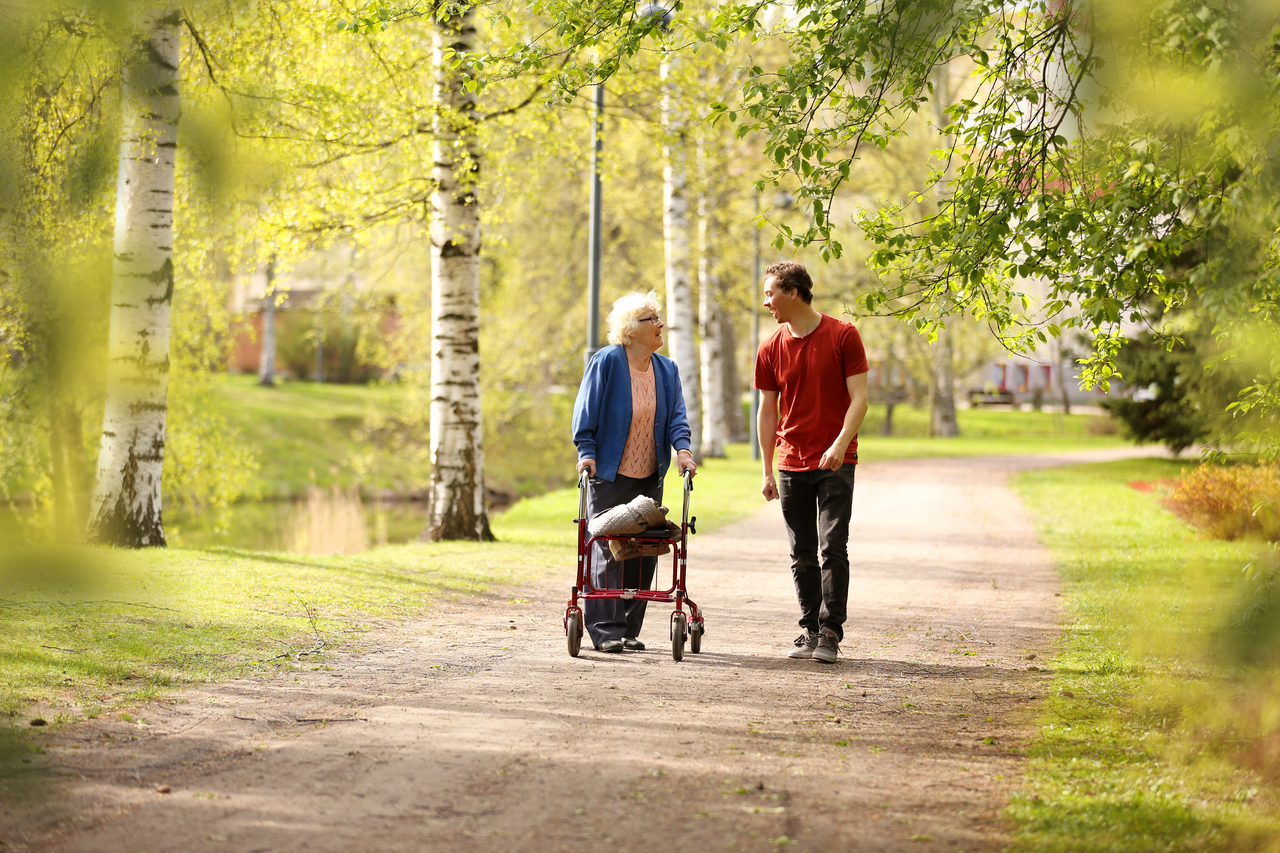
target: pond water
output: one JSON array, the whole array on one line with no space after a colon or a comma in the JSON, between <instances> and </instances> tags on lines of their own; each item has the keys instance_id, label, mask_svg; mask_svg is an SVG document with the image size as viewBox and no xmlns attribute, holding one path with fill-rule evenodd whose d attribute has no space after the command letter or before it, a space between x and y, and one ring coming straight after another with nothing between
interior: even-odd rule
<instances>
[{"instance_id":1,"label":"pond water","mask_svg":"<svg viewBox=\"0 0 1280 853\"><path fill-rule=\"evenodd\" d=\"M252 502L236 504L232 509L229 527L225 534L216 533L208 519L167 516L164 522L172 546L194 548L219 546L250 550L277 551L289 549L291 530L307 510L306 502ZM413 541L421 533L426 521L426 503L419 501L399 501L378 505L364 505L362 514L368 545L407 543Z\"/></svg>"}]
</instances>

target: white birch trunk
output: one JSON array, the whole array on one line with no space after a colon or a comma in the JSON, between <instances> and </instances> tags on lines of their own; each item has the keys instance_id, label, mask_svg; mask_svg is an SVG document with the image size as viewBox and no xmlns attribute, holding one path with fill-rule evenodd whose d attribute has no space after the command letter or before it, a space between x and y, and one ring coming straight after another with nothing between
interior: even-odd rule
<instances>
[{"instance_id":1,"label":"white birch trunk","mask_svg":"<svg viewBox=\"0 0 1280 853\"><path fill-rule=\"evenodd\" d=\"M487 514L483 476L482 428L479 350L479 259L481 245L478 201L475 192L479 169L479 154L475 131L476 96L464 88L465 77L444 54L447 48L459 54L473 52L476 38L474 6L466 5L456 16L435 22L434 51L436 69L433 174L436 185L432 198L432 355L430 433L432 480L428 519L422 540L492 540Z\"/></svg>"},{"instance_id":2,"label":"white birch trunk","mask_svg":"<svg viewBox=\"0 0 1280 853\"><path fill-rule=\"evenodd\" d=\"M700 137L698 147L698 160L704 183L698 191L698 211L699 259L698 263L701 384L703 415L701 446L703 457L723 458L729 438L726 413L724 408L725 358L722 330L723 326L719 298L721 286L716 264L720 242L705 183L711 172L706 161L704 145Z\"/></svg>"},{"instance_id":3,"label":"white birch trunk","mask_svg":"<svg viewBox=\"0 0 1280 853\"><path fill-rule=\"evenodd\" d=\"M685 125L675 97L675 86L670 81L673 59L667 54L660 65L663 83L662 112L664 144L664 250L667 297L666 326L668 349L679 370L691 433L691 449L696 460L702 457L702 424L699 363L694 331L696 322L690 276L690 228L687 192L687 159Z\"/></svg>"},{"instance_id":4,"label":"white birch trunk","mask_svg":"<svg viewBox=\"0 0 1280 853\"><path fill-rule=\"evenodd\" d=\"M165 444L171 303L174 286L172 235L177 129L180 107L178 84L180 13L174 7L141 13L136 21L137 44L124 80L124 118L118 178L105 413L87 536L90 541L133 547L166 545L162 522L161 479Z\"/></svg>"},{"instance_id":5,"label":"white birch trunk","mask_svg":"<svg viewBox=\"0 0 1280 853\"><path fill-rule=\"evenodd\" d=\"M266 285L262 303L262 325L259 373L259 385L271 387L275 385L275 367L277 347L276 324L276 295L274 290L275 270L275 262L273 258L268 263L266 269Z\"/></svg>"}]
</instances>

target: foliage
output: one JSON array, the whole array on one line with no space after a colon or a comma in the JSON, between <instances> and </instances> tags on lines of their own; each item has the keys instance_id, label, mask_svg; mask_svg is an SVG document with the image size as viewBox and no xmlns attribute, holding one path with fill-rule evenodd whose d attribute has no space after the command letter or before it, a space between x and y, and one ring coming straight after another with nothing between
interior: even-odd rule
<instances>
[{"instance_id":1,"label":"foliage","mask_svg":"<svg viewBox=\"0 0 1280 853\"><path fill-rule=\"evenodd\" d=\"M1123 424L1126 434L1139 443L1163 443L1176 454L1214 434L1215 421L1223 421L1224 403L1210 410L1200 406L1195 398L1196 386L1204 382L1205 365L1193 346L1175 343L1170 347L1158 342L1148 333L1123 343L1116 364L1129 386L1127 395L1106 399L1100 404Z\"/></svg>"},{"instance_id":2,"label":"foliage","mask_svg":"<svg viewBox=\"0 0 1280 853\"><path fill-rule=\"evenodd\" d=\"M1053 662L1038 739L1030 745L1025 791L1015 796L1007 813L1019 824L1018 851L1272 850L1280 821L1276 741L1280 691L1271 663L1243 661L1231 648L1244 637L1236 626L1238 596L1252 592L1238 584L1239 568L1253 545L1204 539L1163 509L1153 495L1129 488L1130 481L1160 481L1177 475L1187 465L1166 460L1133 460L1020 474L1014 481L1061 573L1066 621L1062 651Z\"/></svg>"},{"instance_id":3,"label":"foliage","mask_svg":"<svg viewBox=\"0 0 1280 853\"><path fill-rule=\"evenodd\" d=\"M1216 539L1231 540L1247 536L1260 536L1272 542L1280 541L1280 463L1255 464L1243 463L1232 465L1204 464L1184 475L1169 488L1163 503L1182 519Z\"/></svg>"},{"instance_id":4,"label":"foliage","mask_svg":"<svg viewBox=\"0 0 1280 853\"><path fill-rule=\"evenodd\" d=\"M362 358L364 342L372 335L377 335L376 325L371 329L362 324L325 312L310 315L297 311L277 316L277 362L289 371L293 378L306 381L316 379L318 363L318 347L323 346L323 382L342 384L365 384L374 380L382 372L376 361Z\"/></svg>"},{"instance_id":5,"label":"foliage","mask_svg":"<svg viewBox=\"0 0 1280 853\"><path fill-rule=\"evenodd\" d=\"M944 141L928 177L908 204L876 200L858 220L880 279L859 299L860 311L898 315L926 333L964 312L987 324L1011 350L1028 350L1075 326L1087 332L1094 352L1083 360L1085 384L1106 386L1131 323L1144 321L1152 304L1168 311L1195 295L1229 349L1239 345L1242 321L1275 326L1276 151L1274 30L1279 20L1271 5L1207 0L1150 0L1121 4L916 0L852 5L799 0L782 12L766 3L673 4L676 34L665 38L676 50L729 49L744 37L762 45L785 43L788 52L777 62L752 57L742 65L740 102L710 101L706 112L737 122L740 135L760 134L773 169L760 182L794 181L809 218L808 228L781 230L778 244L819 245L824 258L843 252L835 203L863 149L898 145L908 119L933 97L940 73L968 80L936 124ZM531 7L554 22L545 35L490 58L486 67L545 80L564 98L587 83L616 73L657 39L655 20L638 15L631 4L541 0ZM1280 399L1275 365L1267 365L1234 405L1270 416Z\"/></svg>"},{"instance_id":6,"label":"foliage","mask_svg":"<svg viewBox=\"0 0 1280 853\"><path fill-rule=\"evenodd\" d=\"M70 7L56 1L17 6L6 20L3 73L0 77L0 124L6 139L0 172L8 176L0 209L0 278L10 286L0 287L0 374L4 401L0 429L3 442L22 444L15 459L0 475L0 490L19 490L36 503L29 537L75 539L81 534L100 429L117 147L120 74L129 47L126 3L96 2ZM218 287L212 220L217 201L220 152L210 137L207 117L197 102L189 104L179 143L180 177L175 245L177 286L173 315L165 497L168 507L223 516L253 470L248 456L222 422L208 416L209 374L222 368L227 319Z\"/></svg>"}]
</instances>

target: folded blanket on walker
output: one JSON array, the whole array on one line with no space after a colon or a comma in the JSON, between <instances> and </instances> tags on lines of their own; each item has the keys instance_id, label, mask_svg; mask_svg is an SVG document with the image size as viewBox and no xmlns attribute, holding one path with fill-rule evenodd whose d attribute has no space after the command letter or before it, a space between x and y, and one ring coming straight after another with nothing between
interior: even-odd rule
<instances>
[{"instance_id":1,"label":"folded blanket on walker","mask_svg":"<svg viewBox=\"0 0 1280 853\"><path fill-rule=\"evenodd\" d=\"M588 532L592 536L637 534L649 529L666 528L673 535L679 535L680 527L666 518L668 510L646 495L640 495L628 503L609 508L595 515L588 523ZM622 560L637 556L651 556L668 554L671 548L667 542L655 543L640 543L632 541L609 541L609 546L614 559Z\"/></svg>"}]
</instances>

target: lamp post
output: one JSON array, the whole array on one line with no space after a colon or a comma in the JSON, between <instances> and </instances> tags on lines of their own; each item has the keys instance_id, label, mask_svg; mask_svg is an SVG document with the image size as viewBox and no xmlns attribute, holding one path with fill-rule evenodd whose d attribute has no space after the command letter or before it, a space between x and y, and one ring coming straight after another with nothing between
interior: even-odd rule
<instances>
[{"instance_id":1,"label":"lamp post","mask_svg":"<svg viewBox=\"0 0 1280 853\"><path fill-rule=\"evenodd\" d=\"M603 80L595 86L595 105L592 129L592 173L590 190L589 250L588 296L588 322L586 347L584 353L584 367L598 350L600 337L600 286L602 203L601 162L603 146L603 136L604 84Z\"/></svg>"},{"instance_id":2,"label":"lamp post","mask_svg":"<svg viewBox=\"0 0 1280 853\"><path fill-rule=\"evenodd\" d=\"M584 367L599 349L600 331L600 308L602 237L602 197L601 164L602 159L605 85L602 79L595 87L594 100L594 118L592 128L592 173L590 189L588 299L588 317L586 346L584 352ZM656 18L658 27L665 33L673 18L673 11L655 3L650 3L638 10L641 20Z\"/></svg>"}]
</instances>

